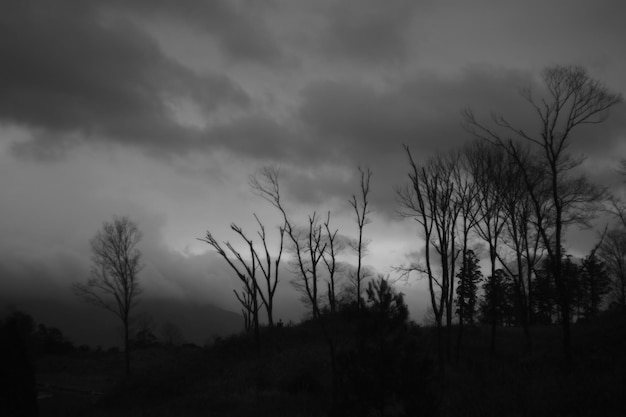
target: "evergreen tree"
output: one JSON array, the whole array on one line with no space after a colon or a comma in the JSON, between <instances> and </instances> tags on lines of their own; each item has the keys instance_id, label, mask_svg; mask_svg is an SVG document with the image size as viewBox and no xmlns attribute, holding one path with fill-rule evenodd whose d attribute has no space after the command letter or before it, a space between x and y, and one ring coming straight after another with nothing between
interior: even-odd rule
<instances>
[{"instance_id":1,"label":"evergreen tree","mask_svg":"<svg viewBox=\"0 0 626 417\"><path fill-rule=\"evenodd\" d=\"M465 324L473 325L475 319L477 304L477 298L478 284L484 279L478 263L479 261L475 254L472 250L468 250L464 256L465 264L461 268L457 276L459 280L459 284L456 290L457 294L457 306L456 313Z\"/></svg>"},{"instance_id":2,"label":"evergreen tree","mask_svg":"<svg viewBox=\"0 0 626 417\"><path fill-rule=\"evenodd\" d=\"M604 296L610 291L610 278L604 263L593 254L587 257L583 262L580 275L581 299L582 311L583 317L587 319L595 316L599 313L601 304Z\"/></svg>"},{"instance_id":3,"label":"evergreen tree","mask_svg":"<svg viewBox=\"0 0 626 417\"><path fill-rule=\"evenodd\" d=\"M495 315L495 321L500 326L505 325L509 326L517 324L517 320L515 306L515 291L513 279L502 269L496 269L492 283L492 277L489 277L482 286L484 292L483 297L480 303L480 320L484 323L492 323L493 319L492 303L496 304Z\"/></svg>"}]
</instances>

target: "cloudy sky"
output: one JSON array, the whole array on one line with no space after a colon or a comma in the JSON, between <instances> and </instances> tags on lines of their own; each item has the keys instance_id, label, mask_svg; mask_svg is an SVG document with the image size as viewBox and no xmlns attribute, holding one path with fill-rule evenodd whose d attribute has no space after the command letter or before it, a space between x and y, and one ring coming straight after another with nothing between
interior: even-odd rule
<instances>
[{"instance_id":1,"label":"cloudy sky","mask_svg":"<svg viewBox=\"0 0 626 417\"><path fill-rule=\"evenodd\" d=\"M495 109L516 120L532 121L532 112L518 94L520 86L540 90L540 69L554 64L580 64L614 91L626 92L623 9L619 0L438 1L380 0L157 1L141 0L4 0L0 2L0 264L0 296L9 302L19 296L68 297L70 282L87 278L90 238L113 214L130 216L144 232L142 246L146 267L142 277L148 295L166 295L238 310L231 290L236 283L221 259L197 239L210 229L219 240L237 240L227 227L233 221L253 233L255 212L275 234L278 216L266 202L250 192L247 178L266 165L280 166L284 201L294 220L304 222L308 213L332 210L336 227L346 236L357 233L347 199L358 190L358 165L373 169L371 205L374 212L365 233L372 242L365 262L383 274L420 248L413 223L397 218L393 186L405 183L407 165L401 144L409 144L420 160L469 141L460 124L460 111L470 105L484 119ZM585 166L592 178L616 188L621 181L614 171L620 158L626 156L626 105L614 108L608 121L575 137L571 151L587 154ZM279 316L294 317L301 313L284 276ZM405 288L414 316L427 308L418 288ZM569 249L582 252L593 244L577 235L566 242Z\"/></svg>"}]
</instances>

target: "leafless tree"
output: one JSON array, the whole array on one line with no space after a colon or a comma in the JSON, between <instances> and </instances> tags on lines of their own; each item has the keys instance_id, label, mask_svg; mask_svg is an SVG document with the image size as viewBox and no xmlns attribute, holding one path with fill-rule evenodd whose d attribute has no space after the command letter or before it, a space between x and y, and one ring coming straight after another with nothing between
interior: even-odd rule
<instances>
[{"instance_id":1,"label":"leafless tree","mask_svg":"<svg viewBox=\"0 0 626 417\"><path fill-rule=\"evenodd\" d=\"M264 226L255 213L255 218L259 226L258 236L261 240L265 257L263 262L259 256L258 251L254 250L253 252L264 278L265 284L265 290L258 289L260 295L263 303L266 307L267 317L269 326L274 326L273 311L273 302L279 279L279 268L282 256L284 245L284 239L285 229L283 226L279 227L279 250L273 261L268 248L267 238ZM256 285L258 286L258 281Z\"/></svg>"},{"instance_id":2,"label":"leafless tree","mask_svg":"<svg viewBox=\"0 0 626 417\"><path fill-rule=\"evenodd\" d=\"M218 242L210 231L207 231L205 238L197 238L213 247L216 251L228 264L240 280L242 287L239 291L233 290L236 297L242 306L242 312L244 319L244 329L248 332L253 331L258 344L259 332L259 324L258 313L261 306L258 301L258 284L256 283L257 259L254 253L254 244L243 235L251 255L245 259L238 250L237 251L228 240L222 244ZM243 232L240 227L233 223L230 228L237 233L241 232L240 237ZM229 250L228 254L225 249Z\"/></svg>"},{"instance_id":3,"label":"leafless tree","mask_svg":"<svg viewBox=\"0 0 626 417\"><path fill-rule=\"evenodd\" d=\"M304 294L305 299L311 306L313 318L319 323L323 336L327 343L329 348L332 376L332 388L333 404L337 404L338 398L338 379L336 355L336 339L329 325L321 313L319 288L321 271L320 261L327 266L329 273L329 299L335 300L334 275L337 266L335 257L339 247L335 245L338 231L331 232L329 211L326 221L322 224L319 216L315 212L308 217L308 225L305 229L296 227L289 217L281 199L281 194L279 176L280 172L278 168L266 167L257 175L250 177L250 184L255 193L263 198L279 210L283 218L285 232L288 238L294 258L292 262L300 278L291 282Z\"/></svg>"},{"instance_id":4,"label":"leafless tree","mask_svg":"<svg viewBox=\"0 0 626 417\"><path fill-rule=\"evenodd\" d=\"M480 219L477 212L478 208L477 187L471 176L465 154L458 154L454 159L458 162L452 165L454 181L456 186L454 195L455 205L459 207L459 212L460 220L458 225L461 241L461 255L462 253L461 268L463 271L467 271L467 255L469 247L470 238L470 234ZM463 336L463 329L465 320L464 313L464 309L459 309L459 330L457 335L456 356L458 362L461 349ZM463 286L465 282L466 276L460 275L458 286ZM449 294L454 295L454 291L452 289Z\"/></svg>"},{"instance_id":5,"label":"leafless tree","mask_svg":"<svg viewBox=\"0 0 626 417\"><path fill-rule=\"evenodd\" d=\"M425 240L425 265L416 263L407 267L398 268L405 274L415 271L426 276L428 280L430 299L437 326L438 352L439 370L444 371L444 350L449 353L450 341L448 337L444 343L443 315L449 311L451 284L454 274L454 266L459 253L455 247L456 223L461 209L454 201L455 188L452 168L443 155L437 155L422 166L418 166L411 153L409 147L405 145L410 164L409 183L406 187L396 189L401 215L413 219L419 224ZM434 271L437 262L431 257L431 248L438 255L441 274L438 278Z\"/></svg>"},{"instance_id":6,"label":"leafless tree","mask_svg":"<svg viewBox=\"0 0 626 417\"><path fill-rule=\"evenodd\" d=\"M581 125L602 123L606 118L608 109L622 101L622 96L612 92L600 82L590 77L586 70L579 66L557 66L546 68L542 74L547 94L538 100L529 88L521 91L522 95L530 105L538 117L539 123L537 133L533 134L522 128L514 126L503 115L494 115L494 128L478 121L470 109L465 112L466 127L477 136L497 144L508 150L515 160L520 161L519 150L511 136L524 141L534 147L536 156L542 165L549 184L552 209L548 214L554 227L552 236L543 226L542 216L546 215L534 188L526 173L523 164L519 164L530 194L538 221L539 231L548 255L559 298L563 329L563 349L567 368L571 367L570 303L566 281L562 269L562 247L564 228L569 224L583 224L593 215L595 206L601 196L597 188L590 185L585 177L575 177L572 170L581 163L582 158L573 158L568 151L572 132Z\"/></svg>"},{"instance_id":7,"label":"leafless tree","mask_svg":"<svg viewBox=\"0 0 626 417\"><path fill-rule=\"evenodd\" d=\"M369 202L368 198L370 190L370 182L372 175L372 171L368 168L365 170L359 167L360 179L360 189L361 193L358 199L354 194L349 202L354 210L356 218L356 222L359 230L357 239L353 248L357 255L357 264L356 275L354 279L356 294L357 308L361 310L361 303L362 283L365 278L362 267L362 262L366 249L366 243L363 239L363 231L365 226L371 222L369 215L371 211L368 207Z\"/></svg>"},{"instance_id":8,"label":"leafless tree","mask_svg":"<svg viewBox=\"0 0 626 417\"><path fill-rule=\"evenodd\" d=\"M328 271L327 294L330 312L334 313L336 312L338 299L337 288L340 278L340 274L343 270L341 263L337 260L338 255L342 252L346 245L342 239L338 234L338 229L331 230L330 223L330 212L328 212L327 219L324 224L327 242L326 249L322 255L322 259L326 266Z\"/></svg>"},{"instance_id":9,"label":"leafless tree","mask_svg":"<svg viewBox=\"0 0 626 417\"><path fill-rule=\"evenodd\" d=\"M126 373L130 374L130 337L129 332L131 321L131 314L138 301L138 297L141 291L139 287L138 275L142 268L141 258L142 254L137 247L142 238L142 234L135 223L130 221L128 217L114 217L113 222L105 222L102 227L90 241L92 260L91 276L86 283L75 283L73 287L75 294L86 302L90 303L105 309L116 315L122 322L124 330L125 368Z\"/></svg>"},{"instance_id":10,"label":"leafless tree","mask_svg":"<svg viewBox=\"0 0 626 417\"><path fill-rule=\"evenodd\" d=\"M283 218L283 228L288 238L293 256L292 265L297 272L299 278L291 282L295 288L302 292L305 300L311 307L313 318L320 317L320 278L321 274L320 265L327 250L328 240L324 233L325 228L329 230L330 213L327 218L326 227L322 224L319 215L315 212L308 217L308 225L304 228L296 227L288 216L281 200L279 177L280 172L277 168L265 167L258 176L250 177L250 185L254 192L272 204L281 214Z\"/></svg>"},{"instance_id":11,"label":"leafless tree","mask_svg":"<svg viewBox=\"0 0 626 417\"><path fill-rule=\"evenodd\" d=\"M502 232L507 220L507 214L503 207L505 201L502 197L502 190L510 185L504 183L503 173L507 168L506 154L504 150L486 142L480 141L467 148L466 155L470 171L477 188L477 212L480 219L476 222L475 229L478 235L488 244L491 273L489 278L492 288L491 307L491 342L490 346L491 354L495 353L496 346L497 306L495 275L499 244Z\"/></svg>"},{"instance_id":12,"label":"leafless tree","mask_svg":"<svg viewBox=\"0 0 626 417\"><path fill-rule=\"evenodd\" d=\"M279 280L279 268L283 251L285 227L279 227L279 247L277 255L273 258L268 247L267 237L265 227L256 214L255 218L259 228L257 234L261 241L263 255L259 255L259 252L255 246L255 242L244 232L242 228L234 223L231 224L231 228L246 244L249 255L245 257L228 241L221 244L216 240L210 231L206 232L206 237L198 239L209 244L222 256L237 275L242 285L239 291L233 290L236 297L242 306L242 312L244 319L244 327L247 333L253 331L258 344L259 341L259 310L265 305L269 327L274 325L273 314L273 300ZM261 272L265 285L263 289L259 283L260 278L257 274L257 270Z\"/></svg>"}]
</instances>

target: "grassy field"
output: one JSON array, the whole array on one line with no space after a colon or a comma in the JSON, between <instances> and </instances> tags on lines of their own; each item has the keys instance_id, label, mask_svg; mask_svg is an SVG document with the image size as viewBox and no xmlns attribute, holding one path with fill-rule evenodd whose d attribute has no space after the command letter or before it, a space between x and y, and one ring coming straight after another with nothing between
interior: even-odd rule
<instances>
[{"instance_id":1,"label":"grassy field","mask_svg":"<svg viewBox=\"0 0 626 417\"><path fill-rule=\"evenodd\" d=\"M330 415L332 408L332 373L328 346L317 323L307 322L296 326L263 330L258 348L253 338L244 335L234 336L218 342L210 348L151 348L134 352L133 374L128 377L122 375L123 359L120 353L78 352L70 356L40 358L36 365L38 383L81 388L98 394L88 396L55 394L39 403L43 415L100 416L319 416ZM533 351L525 352L522 330L515 328L498 328L497 355L489 355L490 330L483 328L466 329L463 349L458 361L452 357L444 375L438 375L434 367L424 367L434 356L434 330L412 326L407 330L411 348L422 361L417 375L399 376L408 385L412 379L423 381L414 390L416 405L409 415L416 415L421 400L425 404L422 415L461 416L625 416L626 411L626 319L623 315L607 315L573 328L575 366L571 372L564 372L561 359L560 328L555 326L532 328ZM348 323L338 323L331 329L336 341L340 366L357 363L350 358L357 352L351 342L355 329ZM346 398L367 402L368 398L355 396L354 392L377 396L376 391L356 390L347 370L339 380L340 401ZM340 415L380 415L375 407L355 407L354 403L347 407L334 409ZM401 415L410 413L391 398L396 394L391 393L384 415ZM381 361L384 366L405 366L401 363L384 357ZM375 364L363 365L363 369L377 369Z\"/></svg>"}]
</instances>

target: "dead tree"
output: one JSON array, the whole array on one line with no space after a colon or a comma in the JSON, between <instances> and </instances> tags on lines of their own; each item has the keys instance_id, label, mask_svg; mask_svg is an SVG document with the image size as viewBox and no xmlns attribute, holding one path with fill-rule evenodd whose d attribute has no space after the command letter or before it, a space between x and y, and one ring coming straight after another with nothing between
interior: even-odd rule
<instances>
[{"instance_id":1,"label":"dead tree","mask_svg":"<svg viewBox=\"0 0 626 417\"><path fill-rule=\"evenodd\" d=\"M338 403L338 379L336 355L336 342L329 325L321 313L319 298L320 261L327 262L332 266L328 269L335 271L334 254L325 259L325 255L336 253L335 249L329 250L330 242L334 242L338 232L330 233L330 213L328 213L326 222L322 225L319 217L315 212L308 217L308 227L303 229L295 227L282 204L279 177L280 172L277 168L265 167L259 175L250 177L250 185L255 192L279 210L283 218L284 224L284 230L291 244L294 258L293 263L299 274L299 279L293 282L297 288L303 292L305 298L311 304L312 316L318 323L329 348L332 376L332 390L333 406ZM323 234L325 229L327 235Z\"/></svg>"},{"instance_id":2,"label":"dead tree","mask_svg":"<svg viewBox=\"0 0 626 417\"><path fill-rule=\"evenodd\" d=\"M360 179L360 190L361 192L359 200L354 194L349 202L355 213L355 217L358 228L358 238L353 247L357 255L357 265L356 274L354 281L357 305L357 310L361 309L361 302L362 284L364 277L362 271L362 260L365 254L367 244L363 239L363 232L365 225L369 224L371 220L368 216L371 212L368 206L369 203L368 198L370 190L370 181L372 176L372 172L368 167L365 171L359 167Z\"/></svg>"},{"instance_id":3,"label":"dead tree","mask_svg":"<svg viewBox=\"0 0 626 417\"><path fill-rule=\"evenodd\" d=\"M328 270L327 293L329 308L331 314L335 313L337 309L337 286L342 268L337 258L338 256L343 250L345 246L338 233L338 229L332 231L330 225L330 212L328 212L327 219L324 225L324 227L326 234L327 243L325 252L322 254L322 258Z\"/></svg>"},{"instance_id":4,"label":"dead tree","mask_svg":"<svg viewBox=\"0 0 626 417\"><path fill-rule=\"evenodd\" d=\"M598 201L602 194L583 177L574 176L572 170L582 163L582 158L573 158L568 151L573 131L586 124L598 124L605 120L609 109L622 101L622 96L612 92L600 82L590 77L586 70L579 66L557 66L545 68L542 75L546 91L545 97L537 99L529 88L520 91L537 116L539 122L536 134L511 124L504 116L494 115L494 128L478 121L470 109L465 112L466 127L478 137L499 145L508 151L519 164L535 209L540 234L548 255L558 294L563 330L563 350L567 370L571 367L570 299L562 264L562 246L564 229L570 224L583 224L593 215ZM549 223L554 224L554 233L550 234L542 225L544 213L541 201L521 161L519 150L511 136L526 142L536 150L535 156L541 164L549 184L551 206Z\"/></svg>"},{"instance_id":5,"label":"dead tree","mask_svg":"<svg viewBox=\"0 0 626 417\"><path fill-rule=\"evenodd\" d=\"M496 346L497 309L498 305L496 283L496 266L498 255L497 251L503 229L506 223L507 218L501 193L502 188L508 186L502 182L502 173L506 168L505 151L486 142L476 142L467 149L466 156L470 168L470 172L477 187L477 210L480 220L476 222L475 227L476 233L488 244L491 269L489 280L492 293L490 311L491 309L491 336L490 351L494 355Z\"/></svg>"},{"instance_id":6,"label":"dead tree","mask_svg":"<svg viewBox=\"0 0 626 417\"><path fill-rule=\"evenodd\" d=\"M439 369L443 373L444 365L444 353L449 352L450 342L448 337L444 342L443 315L450 310L450 294L454 272L454 266L459 252L455 248L456 225L460 210L459 206L454 203L454 189L453 172L442 156L438 155L430 160L424 166L418 166L411 153L409 147L405 145L410 167L409 178L410 182L406 187L396 189L401 215L415 220L419 225L424 238L425 264L416 263L409 266L399 268L407 277L409 273L415 271L426 276L428 280L430 299L437 326L438 354ZM439 278L434 273L435 262L431 257L431 250L435 251L439 258L442 273Z\"/></svg>"},{"instance_id":7,"label":"dead tree","mask_svg":"<svg viewBox=\"0 0 626 417\"><path fill-rule=\"evenodd\" d=\"M246 260L239 251L235 249L229 241L224 242L223 245L217 241L210 231L207 231L205 238L197 238L213 247L216 251L228 264L236 274L242 285L241 291L233 290L236 297L242 306L242 312L244 319L244 328L247 332L254 331L255 339L259 344L259 322L258 313L261 306L258 301L259 287L257 282L256 273L258 266L253 242L247 238L239 226L232 222L231 229L237 233L243 238L247 245L250 253ZM229 252L234 257L235 261L229 256ZM224 248L229 250L228 254Z\"/></svg>"},{"instance_id":8,"label":"dead tree","mask_svg":"<svg viewBox=\"0 0 626 417\"><path fill-rule=\"evenodd\" d=\"M461 255L462 253L461 268L462 271L467 271L467 257L470 233L480 219L477 212L477 189L476 184L471 177L468 167L467 160L463 155L459 155L456 159L457 163L452 166L454 181L456 185L454 196L455 201L455 205L459 207L459 212L460 220L458 224L461 240ZM464 309L460 307L459 312L459 330L457 335L456 356L458 362L462 344L464 323L465 322ZM465 281L468 277L462 274L459 278L458 286L464 286ZM452 296L455 291L451 291Z\"/></svg>"},{"instance_id":9,"label":"dead tree","mask_svg":"<svg viewBox=\"0 0 626 417\"><path fill-rule=\"evenodd\" d=\"M130 337L129 332L131 321L131 314L138 301L138 297L141 291L139 287L138 275L142 268L141 259L142 253L136 248L143 236L134 222L130 221L128 217L114 217L113 222L105 222L102 227L90 241L92 256L91 278L85 283L75 283L73 287L75 294L87 302L103 308L115 314L122 322L124 330L125 367L126 374L130 374Z\"/></svg>"}]
</instances>

